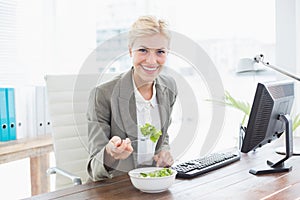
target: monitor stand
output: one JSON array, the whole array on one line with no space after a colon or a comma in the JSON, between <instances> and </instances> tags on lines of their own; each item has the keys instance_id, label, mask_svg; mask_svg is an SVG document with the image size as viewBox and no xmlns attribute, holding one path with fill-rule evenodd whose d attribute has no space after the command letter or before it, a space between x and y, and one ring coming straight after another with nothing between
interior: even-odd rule
<instances>
[{"instance_id":1,"label":"monitor stand","mask_svg":"<svg viewBox=\"0 0 300 200\"><path fill-rule=\"evenodd\" d=\"M284 165L284 161L285 161L293 155L293 144L292 127L292 123L291 119L289 115L279 115L279 120L283 121L284 122L286 127L285 140L285 145L286 143L285 150L285 157L279 161L275 163L271 162L272 161L267 161L267 164L271 167L268 169L262 170L258 170L250 169L249 173L256 175L268 174L273 173L287 172L291 171L292 167L285 167Z\"/></svg>"},{"instance_id":2,"label":"monitor stand","mask_svg":"<svg viewBox=\"0 0 300 200\"><path fill-rule=\"evenodd\" d=\"M286 147L279 147L277 148L276 148L275 152L282 155L286 155L285 148ZM299 156L300 154L300 149L296 147L294 147L293 150L293 156Z\"/></svg>"}]
</instances>

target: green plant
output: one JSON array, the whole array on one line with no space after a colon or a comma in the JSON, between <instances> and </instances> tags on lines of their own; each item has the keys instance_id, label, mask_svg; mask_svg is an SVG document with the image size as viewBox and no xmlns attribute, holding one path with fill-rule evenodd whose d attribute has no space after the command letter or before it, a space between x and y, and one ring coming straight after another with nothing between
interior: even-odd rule
<instances>
[{"instance_id":1,"label":"green plant","mask_svg":"<svg viewBox=\"0 0 300 200\"><path fill-rule=\"evenodd\" d=\"M229 106L238 110L244 113L243 119L242 120L241 125L244 126L246 122L246 119L249 118L250 113L251 109L251 105L247 102L235 99L236 98L232 97L228 91L225 91L224 99L222 100L212 100L215 102L220 103L224 105ZM295 131L300 125L300 114L298 114L293 118L292 122L293 122L292 130Z\"/></svg>"},{"instance_id":2,"label":"green plant","mask_svg":"<svg viewBox=\"0 0 300 200\"><path fill-rule=\"evenodd\" d=\"M239 110L243 112L244 114L241 124L242 126L245 125L246 119L248 116L249 118L251 108L250 104L247 102L242 101L238 100L232 97L228 91L225 91L225 99L224 101L225 105L232 107Z\"/></svg>"},{"instance_id":3,"label":"green plant","mask_svg":"<svg viewBox=\"0 0 300 200\"><path fill-rule=\"evenodd\" d=\"M251 108L250 104L247 102L242 101L238 100L237 100L233 97L232 97L228 91L225 91L224 99L220 100L207 100L212 102L217 103L222 105L231 107L236 109L239 110L244 113L243 119L242 120L241 125L244 126L246 121L247 117L249 117Z\"/></svg>"}]
</instances>

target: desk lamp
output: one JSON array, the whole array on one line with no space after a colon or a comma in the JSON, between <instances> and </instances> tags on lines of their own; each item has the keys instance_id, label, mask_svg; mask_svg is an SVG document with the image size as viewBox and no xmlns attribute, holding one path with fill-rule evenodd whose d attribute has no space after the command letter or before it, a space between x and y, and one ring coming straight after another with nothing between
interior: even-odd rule
<instances>
[{"instance_id":1,"label":"desk lamp","mask_svg":"<svg viewBox=\"0 0 300 200\"><path fill-rule=\"evenodd\" d=\"M250 58L244 58L239 61L237 70L236 71L237 73L252 72L256 72L264 70L264 69L257 65L258 64L260 63L267 67L272 69L293 79L300 81L300 79L299 77L288 72L280 68L270 64L269 62L265 62L264 60L264 56L265 55L261 54L256 56L252 59ZM279 154L285 154L285 152L284 147L280 147L276 149L276 152ZM294 147L293 155L300 155L300 153L299 149L296 148L298 147Z\"/></svg>"}]
</instances>

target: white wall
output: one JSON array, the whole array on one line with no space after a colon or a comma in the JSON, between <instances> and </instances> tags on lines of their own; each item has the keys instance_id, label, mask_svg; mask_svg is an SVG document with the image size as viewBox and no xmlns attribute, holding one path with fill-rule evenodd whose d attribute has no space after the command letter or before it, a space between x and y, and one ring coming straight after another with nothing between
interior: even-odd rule
<instances>
[{"instance_id":1,"label":"white wall","mask_svg":"<svg viewBox=\"0 0 300 200\"><path fill-rule=\"evenodd\" d=\"M80 69L81 65L91 52L95 49L96 45L96 9L95 5L94 0L90 0L86 1L82 0L77 1L69 0L62 1L56 1L55 8L56 8L55 15L55 25L54 29L55 35L55 44L54 50L55 64L52 69L48 69L46 73L75 73Z\"/></svg>"},{"instance_id":2,"label":"white wall","mask_svg":"<svg viewBox=\"0 0 300 200\"><path fill-rule=\"evenodd\" d=\"M296 74L300 77L300 15L300 1L296 0L276 0L276 65L292 73ZM300 82L295 82L295 91L296 95L293 108L293 113L299 113L299 109L300 105L299 106L300 90ZM278 77L286 79L288 78L282 75L278 75ZM297 130L296 135L299 135L300 130Z\"/></svg>"},{"instance_id":3,"label":"white wall","mask_svg":"<svg viewBox=\"0 0 300 200\"><path fill-rule=\"evenodd\" d=\"M297 0L277 0L276 3L276 65L283 67L287 70L291 72L296 72L296 41L297 37L296 32L296 10L295 6Z\"/></svg>"}]
</instances>

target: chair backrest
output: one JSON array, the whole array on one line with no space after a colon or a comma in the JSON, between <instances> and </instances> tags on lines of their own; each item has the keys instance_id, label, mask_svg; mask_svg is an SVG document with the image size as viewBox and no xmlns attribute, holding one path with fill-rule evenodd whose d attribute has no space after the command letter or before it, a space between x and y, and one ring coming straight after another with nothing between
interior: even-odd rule
<instances>
[{"instance_id":1,"label":"chair backrest","mask_svg":"<svg viewBox=\"0 0 300 200\"><path fill-rule=\"evenodd\" d=\"M90 91L95 85L108 80L117 74L111 73L102 76L96 75L49 75L45 76L48 104L50 115L50 119L52 123L52 133L56 166L62 169L81 177L84 184L87 178L86 167L88 158L87 141L87 125L86 114L89 95ZM55 188L59 189L71 186L72 182L64 176L56 176L56 181Z\"/></svg>"}]
</instances>

